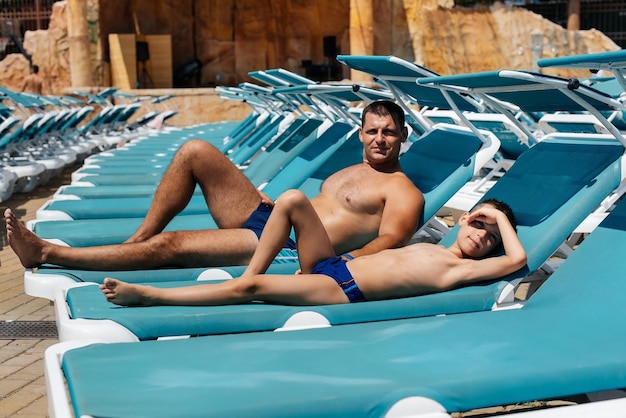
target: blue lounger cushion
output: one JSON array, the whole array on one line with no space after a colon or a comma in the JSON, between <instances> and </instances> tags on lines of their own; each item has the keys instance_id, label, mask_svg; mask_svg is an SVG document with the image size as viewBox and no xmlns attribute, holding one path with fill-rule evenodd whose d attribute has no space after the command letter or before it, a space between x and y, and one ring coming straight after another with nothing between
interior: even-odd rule
<instances>
[{"instance_id":1,"label":"blue lounger cushion","mask_svg":"<svg viewBox=\"0 0 626 418\"><path fill-rule=\"evenodd\" d=\"M354 305L300 306L289 306L258 303L224 306L161 306L128 308L108 303L97 286L83 286L68 289L66 299L72 319L87 320L97 320L108 319L114 321L130 330L140 340L147 340L170 336L191 335L205 335L259 331L272 331L284 326L289 318L299 312L316 312L328 320L331 325L336 325L437 315L442 313L453 314L492 309L507 283L502 281L480 285L470 286L443 293L401 299L365 302ZM196 286L203 282L185 282L162 282L149 284L158 287Z\"/></svg>"}]
</instances>

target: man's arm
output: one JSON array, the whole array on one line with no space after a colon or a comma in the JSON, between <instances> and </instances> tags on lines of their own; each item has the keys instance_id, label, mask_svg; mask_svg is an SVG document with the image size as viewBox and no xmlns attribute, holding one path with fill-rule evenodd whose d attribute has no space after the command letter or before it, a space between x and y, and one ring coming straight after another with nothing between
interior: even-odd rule
<instances>
[{"instance_id":1,"label":"man's arm","mask_svg":"<svg viewBox=\"0 0 626 418\"><path fill-rule=\"evenodd\" d=\"M350 251L349 254L354 258L366 255L373 254L386 249L400 247L406 245L415 233L424 208L424 199L422 194L407 177L386 185L385 186L385 202L378 237L374 239L360 249Z\"/></svg>"}]
</instances>

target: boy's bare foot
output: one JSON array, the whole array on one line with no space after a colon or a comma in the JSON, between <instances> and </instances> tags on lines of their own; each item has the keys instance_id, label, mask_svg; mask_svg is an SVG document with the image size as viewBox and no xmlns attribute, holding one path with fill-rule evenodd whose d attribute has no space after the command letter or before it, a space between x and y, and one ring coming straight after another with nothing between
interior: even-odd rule
<instances>
[{"instance_id":1,"label":"boy's bare foot","mask_svg":"<svg viewBox=\"0 0 626 418\"><path fill-rule=\"evenodd\" d=\"M146 286L131 284L111 278L105 278L103 284L99 285L99 287L109 302L123 306L150 306L150 298L146 297L143 291L146 287Z\"/></svg>"},{"instance_id":2,"label":"boy's bare foot","mask_svg":"<svg viewBox=\"0 0 626 418\"><path fill-rule=\"evenodd\" d=\"M10 209L6 209L4 214L8 241L11 247L20 260L22 265L27 268L34 268L44 263L44 251L46 242L27 229L16 217Z\"/></svg>"}]
</instances>

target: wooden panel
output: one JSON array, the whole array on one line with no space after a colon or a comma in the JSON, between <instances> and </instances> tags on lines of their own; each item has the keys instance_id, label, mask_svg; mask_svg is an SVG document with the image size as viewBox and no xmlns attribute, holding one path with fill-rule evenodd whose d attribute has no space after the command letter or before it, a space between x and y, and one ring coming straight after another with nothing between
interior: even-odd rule
<instances>
[{"instance_id":1,"label":"wooden panel","mask_svg":"<svg viewBox=\"0 0 626 418\"><path fill-rule=\"evenodd\" d=\"M111 68L111 74L112 86L124 89L132 89L136 87L137 83L136 41L136 36L133 34L109 34L109 41Z\"/></svg>"},{"instance_id":2,"label":"wooden panel","mask_svg":"<svg viewBox=\"0 0 626 418\"><path fill-rule=\"evenodd\" d=\"M172 48L171 35L142 35L138 37L148 43L149 55L149 60L146 64L146 68L149 74L152 84L145 81L141 87L146 88L171 88L173 84L172 57ZM140 77L141 80L141 72Z\"/></svg>"}]
</instances>

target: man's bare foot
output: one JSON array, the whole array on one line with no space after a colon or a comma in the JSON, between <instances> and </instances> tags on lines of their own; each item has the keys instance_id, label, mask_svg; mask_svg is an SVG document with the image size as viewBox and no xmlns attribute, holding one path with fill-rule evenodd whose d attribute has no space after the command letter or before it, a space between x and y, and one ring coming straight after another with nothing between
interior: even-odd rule
<instances>
[{"instance_id":1,"label":"man's bare foot","mask_svg":"<svg viewBox=\"0 0 626 418\"><path fill-rule=\"evenodd\" d=\"M151 305L150 300L144 293L144 290L149 287L146 286L131 284L112 278L105 278L103 284L99 285L99 287L105 296L108 302L123 306L147 306Z\"/></svg>"},{"instance_id":2,"label":"man's bare foot","mask_svg":"<svg viewBox=\"0 0 626 418\"><path fill-rule=\"evenodd\" d=\"M11 247L20 260L22 265L26 268L34 268L44 263L44 254L47 243L26 228L16 217L10 209L6 209L4 214L8 241Z\"/></svg>"}]
</instances>

